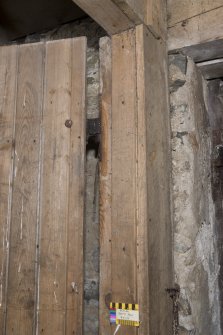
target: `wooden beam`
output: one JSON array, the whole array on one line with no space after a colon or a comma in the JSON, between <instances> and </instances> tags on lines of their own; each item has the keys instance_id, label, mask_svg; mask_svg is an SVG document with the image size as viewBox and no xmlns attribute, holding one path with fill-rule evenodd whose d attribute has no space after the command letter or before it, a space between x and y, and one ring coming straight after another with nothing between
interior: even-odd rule
<instances>
[{"instance_id":1,"label":"wooden beam","mask_svg":"<svg viewBox=\"0 0 223 335\"><path fill-rule=\"evenodd\" d=\"M209 61L198 63L197 65L202 73L205 79L209 80L212 79L222 78L223 76L223 58L221 59L220 59Z\"/></svg>"},{"instance_id":2,"label":"wooden beam","mask_svg":"<svg viewBox=\"0 0 223 335\"><path fill-rule=\"evenodd\" d=\"M106 142L106 147L103 147L101 169L101 222L101 278L100 295L101 299L100 310L100 334L113 334L109 321L109 302L139 303L141 325L138 332L133 328L127 329L123 327L122 334L126 335L171 334L172 322L172 302L165 289L172 287L172 253L170 203L170 141L167 75L167 52L165 43L161 40L157 40L145 26L139 25L135 29L113 36L111 41L103 42L101 52L102 109L103 119L103 138Z\"/></svg>"},{"instance_id":3,"label":"wooden beam","mask_svg":"<svg viewBox=\"0 0 223 335\"><path fill-rule=\"evenodd\" d=\"M208 42L197 44L180 49L180 52L188 56L193 59L196 63L198 62L202 62L219 58L223 58L223 40L221 39L219 40L215 40ZM176 52L174 51L173 51L174 54Z\"/></svg>"},{"instance_id":4,"label":"wooden beam","mask_svg":"<svg viewBox=\"0 0 223 335\"><path fill-rule=\"evenodd\" d=\"M176 24L208 12L218 9L223 6L223 1L221 0L186 0L182 1L176 0L169 0L167 1L168 23L168 27L172 27Z\"/></svg>"},{"instance_id":5,"label":"wooden beam","mask_svg":"<svg viewBox=\"0 0 223 335\"><path fill-rule=\"evenodd\" d=\"M184 48L186 53L188 47L189 48L194 47L197 51L197 59L202 58L202 50L199 54L199 44L206 44L206 48L209 49L210 47L215 48L214 54L219 58L219 53L222 54L222 47L218 51L219 40L223 41L223 6L220 7L192 17L184 21L179 22L169 27L168 34L168 41L169 51L175 51ZM214 46L216 41L216 47Z\"/></svg>"},{"instance_id":6,"label":"wooden beam","mask_svg":"<svg viewBox=\"0 0 223 335\"><path fill-rule=\"evenodd\" d=\"M161 37L166 40L166 0L73 0L76 4L96 21L100 25L105 29L107 33L111 35L119 33L129 29L133 27L138 24L143 23L148 26L152 33L157 37Z\"/></svg>"}]
</instances>

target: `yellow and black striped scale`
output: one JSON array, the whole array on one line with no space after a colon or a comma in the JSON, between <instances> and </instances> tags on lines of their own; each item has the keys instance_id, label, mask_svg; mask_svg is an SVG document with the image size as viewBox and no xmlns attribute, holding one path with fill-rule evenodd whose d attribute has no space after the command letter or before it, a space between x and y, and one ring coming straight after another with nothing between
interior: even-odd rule
<instances>
[{"instance_id":1,"label":"yellow and black striped scale","mask_svg":"<svg viewBox=\"0 0 223 335\"><path fill-rule=\"evenodd\" d=\"M121 309L124 310L132 310L139 311L139 306L138 304L134 304L118 303L110 303L110 309L113 310ZM118 320L116 317L116 322L117 326L118 324L126 326L130 326L139 327L140 325L140 323L136 321Z\"/></svg>"}]
</instances>

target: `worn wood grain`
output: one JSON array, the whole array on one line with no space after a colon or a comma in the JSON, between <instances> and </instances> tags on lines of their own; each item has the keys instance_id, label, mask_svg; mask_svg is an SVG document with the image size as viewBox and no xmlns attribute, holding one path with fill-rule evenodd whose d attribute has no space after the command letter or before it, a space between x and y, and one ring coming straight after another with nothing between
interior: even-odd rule
<instances>
[{"instance_id":1,"label":"worn wood grain","mask_svg":"<svg viewBox=\"0 0 223 335\"><path fill-rule=\"evenodd\" d=\"M39 158L40 132L40 124L42 107L43 51L43 43L20 46L18 57L18 80L15 134L15 156L13 182L12 205L10 236L10 249L7 300L6 334L32 334L34 329L35 313L35 303L36 275L35 269L36 253L36 246L38 190Z\"/></svg>"},{"instance_id":2,"label":"worn wood grain","mask_svg":"<svg viewBox=\"0 0 223 335\"><path fill-rule=\"evenodd\" d=\"M116 302L137 303L137 290L136 237L137 230L136 223L136 126L137 122L136 109L136 75L135 33L134 29L129 31L112 37L112 185L112 259L112 300ZM123 334L127 334L131 335L136 333L136 329L128 327L131 329L122 329Z\"/></svg>"},{"instance_id":3,"label":"worn wood grain","mask_svg":"<svg viewBox=\"0 0 223 335\"><path fill-rule=\"evenodd\" d=\"M167 33L167 5L165 0L113 0L121 9L134 23L136 25L143 23L148 26L149 30L153 33L155 37L161 37L166 41Z\"/></svg>"},{"instance_id":4,"label":"worn wood grain","mask_svg":"<svg viewBox=\"0 0 223 335\"><path fill-rule=\"evenodd\" d=\"M143 291L146 296L146 287L142 287L144 279L149 275L149 295L147 299L149 306L149 329L146 331L152 334L172 334L172 302L166 291L167 287L172 287L173 283L172 254L172 230L171 223L170 166L171 162L170 151L170 134L168 101L167 66L167 51L164 43L160 40L156 40L146 28L142 26L138 26L136 30L136 42L138 57L137 71L138 77L137 93L139 98L139 122L142 116L141 126L143 131L143 119L145 119L146 129L146 147L147 175L146 179L147 185L147 199L143 195L139 188L139 203L142 207L142 216L139 222L139 229L142 233L138 236L144 239L143 243L148 245L148 260L143 260L144 250L139 253L139 270L141 265L141 269L148 266L149 270L149 274L139 271L139 293L141 292L139 299L144 300ZM148 226L147 231L148 235L146 237L144 228L140 226L145 218L148 214L147 222ZM144 318L148 312L144 309ZM147 201L147 206L142 202Z\"/></svg>"},{"instance_id":5,"label":"worn wood grain","mask_svg":"<svg viewBox=\"0 0 223 335\"><path fill-rule=\"evenodd\" d=\"M115 2L127 16L136 24L143 22L141 21L145 22L147 18L146 16L147 14L146 10L148 1L146 0L114 0L114 4Z\"/></svg>"},{"instance_id":6,"label":"worn wood grain","mask_svg":"<svg viewBox=\"0 0 223 335\"><path fill-rule=\"evenodd\" d=\"M212 79L222 78L223 76L223 58L222 58L220 59L219 59L203 62L197 64L197 65L205 79L209 80Z\"/></svg>"},{"instance_id":7,"label":"worn wood grain","mask_svg":"<svg viewBox=\"0 0 223 335\"><path fill-rule=\"evenodd\" d=\"M76 4L97 22L100 26L104 28L106 32L111 35L128 29L134 26L134 22L130 20L113 0L73 0Z\"/></svg>"},{"instance_id":8,"label":"worn wood grain","mask_svg":"<svg viewBox=\"0 0 223 335\"><path fill-rule=\"evenodd\" d=\"M77 5L89 15L97 22L111 35L119 33L127 30L134 27L138 24L142 24L143 23L148 26L148 27L156 37L161 37L166 40L166 0L96 0L92 1L88 0L73 0Z\"/></svg>"},{"instance_id":9,"label":"worn wood grain","mask_svg":"<svg viewBox=\"0 0 223 335\"><path fill-rule=\"evenodd\" d=\"M154 35L154 36L158 38L161 37L165 42L167 39L167 5L166 0L152 0L147 2L147 25L149 29Z\"/></svg>"},{"instance_id":10,"label":"worn wood grain","mask_svg":"<svg viewBox=\"0 0 223 335\"><path fill-rule=\"evenodd\" d=\"M180 52L188 56L194 60L194 62L202 62L211 60L219 58L223 58L223 44L221 39L219 40L214 40L210 42L203 43L182 48Z\"/></svg>"},{"instance_id":11,"label":"worn wood grain","mask_svg":"<svg viewBox=\"0 0 223 335\"><path fill-rule=\"evenodd\" d=\"M99 323L101 335L106 333L110 335L111 331L109 316L109 304L112 299L112 286L111 259L112 254L111 245L111 208L112 204L111 191L111 154L112 150L111 145L111 132L112 128L111 117L111 113L112 103L111 99L112 79L111 73L112 69L111 58L111 40L109 37L105 37L100 40L100 78L101 126L102 131L101 138L101 151L100 174L100 293L100 306L99 310L100 314Z\"/></svg>"},{"instance_id":12,"label":"worn wood grain","mask_svg":"<svg viewBox=\"0 0 223 335\"><path fill-rule=\"evenodd\" d=\"M177 23L181 22L211 11L223 7L223 1L221 0L169 0L167 1L168 15L168 27L171 27Z\"/></svg>"},{"instance_id":13,"label":"worn wood grain","mask_svg":"<svg viewBox=\"0 0 223 335\"><path fill-rule=\"evenodd\" d=\"M16 94L17 72L17 46L12 46L8 47L0 47L0 93L1 91L0 100L0 234L1 238L0 249L0 333L1 335L5 334L5 319L6 309L7 287L8 261L9 241L11 214L11 206L12 184L13 169L14 147L14 124L15 116Z\"/></svg>"},{"instance_id":14,"label":"worn wood grain","mask_svg":"<svg viewBox=\"0 0 223 335\"><path fill-rule=\"evenodd\" d=\"M198 15L189 19L184 22L177 23L168 29L168 39L169 51L174 50L209 42L214 42L212 41L223 39L223 6L218 8Z\"/></svg>"},{"instance_id":15,"label":"worn wood grain","mask_svg":"<svg viewBox=\"0 0 223 335\"><path fill-rule=\"evenodd\" d=\"M83 245L84 213L85 176L85 142L86 115L85 102L86 80L86 38L82 37L71 40L71 72L72 76L71 91L71 103L70 118L73 124L70 130L70 153L69 189L68 194L69 198L68 225L67 256L67 301L66 330L66 334L71 334L82 335L83 299L83 283L84 279L83 262Z\"/></svg>"},{"instance_id":16,"label":"worn wood grain","mask_svg":"<svg viewBox=\"0 0 223 335\"><path fill-rule=\"evenodd\" d=\"M149 245L148 216L148 191L147 186L148 182L147 149L147 125L146 120L147 114L145 78L145 45L144 36L141 36L141 31L137 27L136 32L136 60L137 100L137 158L136 162L137 174L137 187L136 191L137 197L136 211L137 221L137 278L138 300L140 308L140 318L141 324L139 330L139 334L149 334L150 309L149 308L149 287L150 283L149 262L149 257L148 253Z\"/></svg>"},{"instance_id":17,"label":"worn wood grain","mask_svg":"<svg viewBox=\"0 0 223 335\"><path fill-rule=\"evenodd\" d=\"M138 334L142 335L153 334L172 334L172 301L165 290L173 285L171 212L170 179L170 136L168 106L167 64L167 52L164 41L157 40L145 26L141 25L135 29L112 37L112 79L109 70L109 54L102 49L101 69L102 91L102 102L110 98L107 89L110 81L112 95L111 100L112 109L111 116L111 123L102 122L102 130L105 136L102 140L102 158L101 185L104 186L103 172L108 177L111 159L111 179L106 179L107 184L101 200L102 207L101 226L101 315L103 331L108 334L114 334L107 322L109 312L105 304L111 301L116 302L139 303L140 317L141 324L138 330L133 328L122 328L122 334ZM111 193L111 202L107 200L107 208L104 195L110 197L109 188ZM108 41L102 40L102 45L108 48ZM103 114L110 104L101 107ZM111 142L106 138L111 135Z\"/></svg>"},{"instance_id":18,"label":"worn wood grain","mask_svg":"<svg viewBox=\"0 0 223 335\"><path fill-rule=\"evenodd\" d=\"M85 174L85 121L86 37L66 40L0 48L0 129L1 133L0 150L1 161L0 166L0 227L2 234L2 242L0 246L0 334L18 335L23 334L82 334L83 284L83 241ZM71 120L71 127L64 126L67 120Z\"/></svg>"},{"instance_id":19,"label":"worn wood grain","mask_svg":"<svg viewBox=\"0 0 223 335\"><path fill-rule=\"evenodd\" d=\"M41 218L40 247L39 290L39 304L38 327L38 333L47 334L64 334L66 325L66 298L67 280L66 276L67 248L68 229L69 175L70 133L70 129L65 127L65 121L70 119L71 101L71 45L69 40L58 42L49 42L46 46L45 86L44 95L43 134L43 139L42 148L43 156L41 196Z\"/></svg>"},{"instance_id":20,"label":"worn wood grain","mask_svg":"<svg viewBox=\"0 0 223 335\"><path fill-rule=\"evenodd\" d=\"M86 43L84 38L77 41L67 40L46 43L45 89L43 122L42 165L41 203L40 255L39 278L39 300L38 323L38 334L68 334L81 334L82 330L83 265L83 204L84 194L83 190L84 184L84 146L85 140L84 131L85 127L84 122L85 80L84 82ZM65 121L71 119L73 123L71 128L65 127Z\"/></svg>"}]
</instances>

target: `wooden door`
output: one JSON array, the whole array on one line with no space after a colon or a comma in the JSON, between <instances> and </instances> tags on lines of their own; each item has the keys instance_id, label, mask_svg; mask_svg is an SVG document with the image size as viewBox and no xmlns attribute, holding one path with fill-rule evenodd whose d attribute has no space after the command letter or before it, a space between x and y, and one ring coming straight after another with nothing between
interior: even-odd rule
<instances>
[{"instance_id":1,"label":"wooden door","mask_svg":"<svg viewBox=\"0 0 223 335\"><path fill-rule=\"evenodd\" d=\"M50 42L0 47L0 335L30 335L34 334L59 335L82 335L83 275L83 229L84 207L85 133L85 96L86 38L78 38Z\"/></svg>"}]
</instances>

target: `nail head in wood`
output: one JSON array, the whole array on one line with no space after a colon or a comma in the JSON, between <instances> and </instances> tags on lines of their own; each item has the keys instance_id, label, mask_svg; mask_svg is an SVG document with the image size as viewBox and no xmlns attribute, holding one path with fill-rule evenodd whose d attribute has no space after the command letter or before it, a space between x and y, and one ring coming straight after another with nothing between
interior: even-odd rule
<instances>
[{"instance_id":1,"label":"nail head in wood","mask_svg":"<svg viewBox=\"0 0 223 335\"><path fill-rule=\"evenodd\" d=\"M67 120L65 121L65 125L67 128L71 128L73 123L72 120Z\"/></svg>"}]
</instances>

